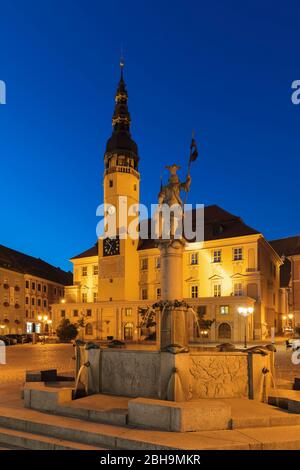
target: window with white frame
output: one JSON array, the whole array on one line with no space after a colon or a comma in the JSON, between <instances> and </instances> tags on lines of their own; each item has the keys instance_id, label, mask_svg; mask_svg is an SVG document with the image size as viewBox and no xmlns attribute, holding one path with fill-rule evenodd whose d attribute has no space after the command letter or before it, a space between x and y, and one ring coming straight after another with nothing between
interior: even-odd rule
<instances>
[{"instance_id":1,"label":"window with white frame","mask_svg":"<svg viewBox=\"0 0 300 470\"><path fill-rule=\"evenodd\" d=\"M194 284L195 285L191 285L190 290L191 294L191 298L198 298L198 285Z\"/></svg>"},{"instance_id":2,"label":"window with white frame","mask_svg":"<svg viewBox=\"0 0 300 470\"><path fill-rule=\"evenodd\" d=\"M147 300L148 298L148 289L146 288L142 288L141 291L141 299L143 300Z\"/></svg>"},{"instance_id":3,"label":"window with white frame","mask_svg":"<svg viewBox=\"0 0 300 470\"><path fill-rule=\"evenodd\" d=\"M194 252L190 254L190 264L193 265L197 265L198 263L198 253L196 252Z\"/></svg>"},{"instance_id":4,"label":"window with white frame","mask_svg":"<svg viewBox=\"0 0 300 470\"><path fill-rule=\"evenodd\" d=\"M221 284L214 284L214 297L221 297Z\"/></svg>"},{"instance_id":5,"label":"window with white frame","mask_svg":"<svg viewBox=\"0 0 300 470\"><path fill-rule=\"evenodd\" d=\"M238 282L234 283L234 295L237 296L242 296L243 294L243 287L241 282Z\"/></svg>"},{"instance_id":6,"label":"window with white frame","mask_svg":"<svg viewBox=\"0 0 300 470\"><path fill-rule=\"evenodd\" d=\"M219 308L219 313L222 315L228 315L229 313L229 306L227 305L221 305Z\"/></svg>"},{"instance_id":7,"label":"window with white frame","mask_svg":"<svg viewBox=\"0 0 300 470\"><path fill-rule=\"evenodd\" d=\"M213 253L213 263L220 263L221 261L221 251L219 248L218 250L214 250Z\"/></svg>"},{"instance_id":8,"label":"window with white frame","mask_svg":"<svg viewBox=\"0 0 300 470\"><path fill-rule=\"evenodd\" d=\"M241 247L237 247L239 248L234 248L233 251L233 259L234 261L238 261L243 259L243 248Z\"/></svg>"}]
</instances>

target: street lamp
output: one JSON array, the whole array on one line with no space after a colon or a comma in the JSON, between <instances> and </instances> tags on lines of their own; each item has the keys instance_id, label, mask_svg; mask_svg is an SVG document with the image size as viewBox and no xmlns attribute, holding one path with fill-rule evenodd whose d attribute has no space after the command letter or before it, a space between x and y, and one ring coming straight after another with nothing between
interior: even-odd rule
<instances>
[{"instance_id":1,"label":"street lamp","mask_svg":"<svg viewBox=\"0 0 300 470\"><path fill-rule=\"evenodd\" d=\"M238 313L242 316L244 317L245 323L244 342L244 347L246 350L247 346L247 319L249 315L253 314L254 310L254 308L252 307L244 307L240 306L239 308L238 306Z\"/></svg>"}]
</instances>

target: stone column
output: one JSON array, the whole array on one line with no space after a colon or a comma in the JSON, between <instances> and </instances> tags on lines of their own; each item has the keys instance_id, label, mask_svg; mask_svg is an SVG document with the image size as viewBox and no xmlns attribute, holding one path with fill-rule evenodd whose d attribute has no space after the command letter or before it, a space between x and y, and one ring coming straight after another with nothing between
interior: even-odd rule
<instances>
[{"instance_id":1,"label":"stone column","mask_svg":"<svg viewBox=\"0 0 300 470\"><path fill-rule=\"evenodd\" d=\"M161 261L161 297L162 301L167 302L174 303L174 301L181 301L183 294L183 262L184 240L161 240L158 245L160 251ZM186 349L188 348L188 326L187 309L183 306L173 306L163 308L161 313L160 330L160 349L165 351L168 346L176 344Z\"/></svg>"}]
</instances>

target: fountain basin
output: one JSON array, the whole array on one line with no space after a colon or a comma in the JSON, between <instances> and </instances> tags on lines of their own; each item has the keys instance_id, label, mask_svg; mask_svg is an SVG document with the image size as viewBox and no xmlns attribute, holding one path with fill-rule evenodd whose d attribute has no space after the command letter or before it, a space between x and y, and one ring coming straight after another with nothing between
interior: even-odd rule
<instances>
[{"instance_id":1,"label":"fountain basin","mask_svg":"<svg viewBox=\"0 0 300 470\"><path fill-rule=\"evenodd\" d=\"M85 377L87 390L92 389L94 393L100 393L130 397L139 397L166 400L184 401L197 400L205 398L249 398L263 401L271 386L271 374L273 370L273 355L271 351L263 355L244 352L190 351L185 353L177 354L150 350L105 349L99 350L99 356L96 362L94 356L91 367L87 369ZM83 361L89 361L89 351L84 350ZM264 368L271 372L266 375L261 372ZM95 367L97 374L93 373Z\"/></svg>"}]
</instances>

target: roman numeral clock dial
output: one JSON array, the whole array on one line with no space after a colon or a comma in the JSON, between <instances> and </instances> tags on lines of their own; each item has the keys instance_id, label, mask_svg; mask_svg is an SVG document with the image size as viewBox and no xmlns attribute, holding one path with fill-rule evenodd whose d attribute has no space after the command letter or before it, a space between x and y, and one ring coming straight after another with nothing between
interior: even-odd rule
<instances>
[{"instance_id":1,"label":"roman numeral clock dial","mask_svg":"<svg viewBox=\"0 0 300 470\"><path fill-rule=\"evenodd\" d=\"M120 253L120 241L118 237L116 238L104 238L103 241L103 256L108 256L119 255Z\"/></svg>"}]
</instances>

